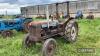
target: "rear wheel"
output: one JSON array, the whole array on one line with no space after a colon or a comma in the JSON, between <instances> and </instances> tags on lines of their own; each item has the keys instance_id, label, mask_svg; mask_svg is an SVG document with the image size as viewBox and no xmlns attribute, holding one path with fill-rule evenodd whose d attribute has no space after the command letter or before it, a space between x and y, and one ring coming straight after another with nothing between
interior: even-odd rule
<instances>
[{"instance_id":1,"label":"rear wheel","mask_svg":"<svg viewBox=\"0 0 100 56\"><path fill-rule=\"evenodd\" d=\"M42 52L42 56L53 56L55 52L56 48L56 44L57 46L56 42L57 41L52 38L48 39L47 39L44 44L43 47Z\"/></svg>"},{"instance_id":2,"label":"rear wheel","mask_svg":"<svg viewBox=\"0 0 100 56\"><path fill-rule=\"evenodd\" d=\"M12 37L13 33L11 30L6 30L8 31L2 31L1 34L3 37Z\"/></svg>"},{"instance_id":3,"label":"rear wheel","mask_svg":"<svg viewBox=\"0 0 100 56\"><path fill-rule=\"evenodd\" d=\"M65 33L64 31L65 35L65 38L67 41L72 43L76 41L78 34L78 26L77 22L69 22L65 28Z\"/></svg>"}]
</instances>

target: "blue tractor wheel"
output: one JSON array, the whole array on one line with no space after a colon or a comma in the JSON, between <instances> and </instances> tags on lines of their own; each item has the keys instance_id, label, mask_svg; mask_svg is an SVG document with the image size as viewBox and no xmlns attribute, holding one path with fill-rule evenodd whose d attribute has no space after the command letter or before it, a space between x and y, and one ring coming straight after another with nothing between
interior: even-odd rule
<instances>
[{"instance_id":1,"label":"blue tractor wheel","mask_svg":"<svg viewBox=\"0 0 100 56\"><path fill-rule=\"evenodd\" d=\"M6 30L8 31L2 31L1 34L4 38L8 37L12 37L13 33L11 30Z\"/></svg>"}]
</instances>

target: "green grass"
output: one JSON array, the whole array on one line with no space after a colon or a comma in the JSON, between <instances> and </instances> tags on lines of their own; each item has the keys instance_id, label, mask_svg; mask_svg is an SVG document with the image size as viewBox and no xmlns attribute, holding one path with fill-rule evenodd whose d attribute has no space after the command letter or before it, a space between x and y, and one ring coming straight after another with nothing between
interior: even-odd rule
<instances>
[{"instance_id":1,"label":"green grass","mask_svg":"<svg viewBox=\"0 0 100 56\"><path fill-rule=\"evenodd\" d=\"M99 54L100 50L100 19L90 20L92 21L84 19L82 20L78 20L79 26L79 34L78 38L76 42L72 44L73 43L66 43L66 42L63 38L59 37L56 38L58 45L58 46L55 56L100 56L100 52ZM26 50L22 48L22 41L25 35L25 33L19 32L15 32L15 36L11 38L3 39L5 38L0 37L0 56L40 56L42 45L43 44L37 44L37 46L35 46L29 49L26 49ZM79 53L77 52L77 48L95 48L95 52L93 53Z\"/></svg>"}]
</instances>

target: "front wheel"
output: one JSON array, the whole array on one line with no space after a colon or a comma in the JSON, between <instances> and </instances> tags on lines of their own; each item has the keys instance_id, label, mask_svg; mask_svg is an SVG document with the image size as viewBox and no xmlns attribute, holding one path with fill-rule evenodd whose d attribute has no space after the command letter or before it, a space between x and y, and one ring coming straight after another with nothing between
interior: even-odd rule
<instances>
[{"instance_id":1,"label":"front wheel","mask_svg":"<svg viewBox=\"0 0 100 56\"><path fill-rule=\"evenodd\" d=\"M67 41L72 43L76 41L77 40L78 32L78 26L77 22L70 22L66 25L65 29L65 33L64 31L65 38Z\"/></svg>"},{"instance_id":2,"label":"front wheel","mask_svg":"<svg viewBox=\"0 0 100 56\"><path fill-rule=\"evenodd\" d=\"M31 47L34 43L35 46L35 42L31 41L29 38L30 38L29 34L27 34L22 43L25 48Z\"/></svg>"},{"instance_id":3,"label":"front wheel","mask_svg":"<svg viewBox=\"0 0 100 56\"><path fill-rule=\"evenodd\" d=\"M42 56L53 56L56 49L56 44L57 46L56 41L56 40L52 38L48 39L47 39L44 44L43 47L42 52Z\"/></svg>"}]
</instances>

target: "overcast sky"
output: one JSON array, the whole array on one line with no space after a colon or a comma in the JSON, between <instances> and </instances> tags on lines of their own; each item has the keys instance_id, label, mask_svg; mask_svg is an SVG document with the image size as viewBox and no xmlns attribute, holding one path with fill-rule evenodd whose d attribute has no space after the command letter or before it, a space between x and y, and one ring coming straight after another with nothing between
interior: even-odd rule
<instances>
[{"instance_id":1,"label":"overcast sky","mask_svg":"<svg viewBox=\"0 0 100 56\"><path fill-rule=\"evenodd\" d=\"M6 10L8 13L9 14L20 14L20 8L21 6L34 5L40 4L49 3L62 2L67 1L65 0L0 0L0 14L5 14ZM71 1L73 1L71 0L69 0ZM73 0L74 1L76 0Z\"/></svg>"},{"instance_id":2,"label":"overcast sky","mask_svg":"<svg viewBox=\"0 0 100 56\"><path fill-rule=\"evenodd\" d=\"M69 1L67 0L0 0L0 3L5 3L18 4L36 4L47 3L51 3L58 2ZM74 0L68 0L71 1L76 1Z\"/></svg>"}]
</instances>

